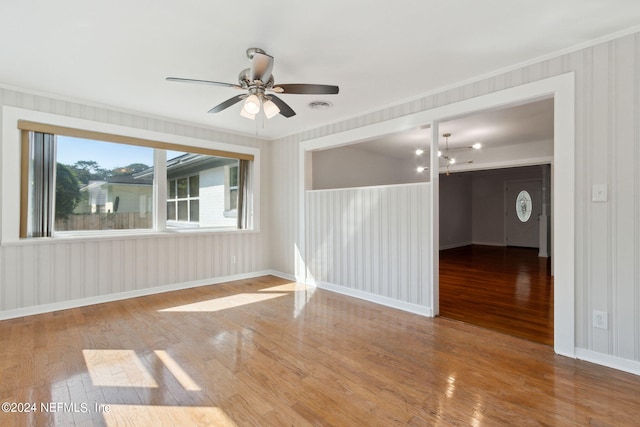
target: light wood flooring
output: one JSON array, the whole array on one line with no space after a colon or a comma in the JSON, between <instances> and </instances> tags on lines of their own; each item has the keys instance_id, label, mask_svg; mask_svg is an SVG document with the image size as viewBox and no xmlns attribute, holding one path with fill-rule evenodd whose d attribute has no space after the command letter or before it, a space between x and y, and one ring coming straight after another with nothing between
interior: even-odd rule
<instances>
[{"instance_id":1,"label":"light wood flooring","mask_svg":"<svg viewBox=\"0 0 640 427\"><path fill-rule=\"evenodd\" d=\"M483 246L479 245L471 245L458 248L440 251L440 315L446 317L552 346L554 330L553 319L553 278L550 274L550 258L538 258L538 250L529 248Z\"/></svg>"},{"instance_id":2,"label":"light wood flooring","mask_svg":"<svg viewBox=\"0 0 640 427\"><path fill-rule=\"evenodd\" d=\"M332 425L336 426L451 425L469 426L558 425L637 426L640 418L640 377L557 355L547 346L442 318L427 318L321 290L311 289L271 276L120 301L0 322L0 402L37 403L35 413L0 413L0 426L91 425L155 426L220 425L278 426ZM41 403L53 402L57 412L42 411Z\"/></svg>"}]
</instances>

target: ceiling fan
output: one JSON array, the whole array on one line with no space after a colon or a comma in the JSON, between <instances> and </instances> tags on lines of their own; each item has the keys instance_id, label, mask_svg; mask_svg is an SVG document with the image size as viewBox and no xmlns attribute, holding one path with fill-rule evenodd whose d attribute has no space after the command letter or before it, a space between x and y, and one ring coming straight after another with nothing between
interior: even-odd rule
<instances>
[{"instance_id":1,"label":"ceiling fan","mask_svg":"<svg viewBox=\"0 0 640 427\"><path fill-rule=\"evenodd\" d=\"M339 86L314 84L283 84L275 85L272 71L274 58L261 49L257 48L249 48L246 52L247 56L252 62L251 67L241 71L238 78L238 84L234 84L214 81L169 77L165 79L169 81L191 83L228 87L244 91L245 93L235 96L219 104L211 109L208 113L218 113L243 100L244 104L240 114L245 117L253 120L258 113L263 109L265 116L269 119L273 117L278 113L287 118L294 116L296 112L286 103L273 93L288 94L320 95L337 94L339 90Z\"/></svg>"}]
</instances>

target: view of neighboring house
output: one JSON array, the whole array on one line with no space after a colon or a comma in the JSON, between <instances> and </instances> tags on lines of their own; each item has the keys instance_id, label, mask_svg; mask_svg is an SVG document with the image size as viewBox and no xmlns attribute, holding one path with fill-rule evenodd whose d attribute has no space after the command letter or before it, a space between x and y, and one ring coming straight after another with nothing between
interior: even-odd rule
<instances>
[{"instance_id":1,"label":"view of neighboring house","mask_svg":"<svg viewBox=\"0 0 640 427\"><path fill-rule=\"evenodd\" d=\"M114 176L106 180L96 181L90 181L89 184L81 188L82 199L73 212L79 214L96 213L126 213L137 212L143 214L148 214L151 212L152 200L152 178L148 177L140 178L129 176Z\"/></svg>"},{"instance_id":2,"label":"view of neighboring house","mask_svg":"<svg viewBox=\"0 0 640 427\"><path fill-rule=\"evenodd\" d=\"M186 153L167 161L167 227L235 227L237 223L238 172L238 159L219 157L190 153ZM134 175L133 180L148 179L153 172L153 167Z\"/></svg>"},{"instance_id":3,"label":"view of neighboring house","mask_svg":"<svg viewBox=\"0 0 640 427\"><path fill-rule=\"evenodd\" d=\"M237 227L238 176L238 159L191 153L184 153L167 161L166 172L167 228ZM90 181L79 189L80 199L70 216L56 219L56 231L94 230L153 229L153 190L154 168L150 167L139 172L128 175L117 175Z\"/></svg>"}]
</instances>

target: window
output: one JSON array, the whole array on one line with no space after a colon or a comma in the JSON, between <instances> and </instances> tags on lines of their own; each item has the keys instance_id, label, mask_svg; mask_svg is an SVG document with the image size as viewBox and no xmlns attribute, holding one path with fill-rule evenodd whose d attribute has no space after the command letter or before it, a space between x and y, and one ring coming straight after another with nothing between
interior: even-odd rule
<instances>
[{"instance_id":1,"label":"window","mask_svg":"<svg viewBox=\"0 0 640 427\"><path fill-rule=\"evenodd\" d=\"M227 170L234 167L237 169L238 159L185 152L168 152L166 167L167 179L167 227L172 228L217 227L237 227L237 220L227 214L226 196L230 190L230 183L226 176Z\"/></svg>"},{"instance_id":2,"label":"window","mask_svg":"<svg viewBox=\"0 0 640 427\"><path fill-rule=\"evenodd\" d=\"M199 220L199 174L191 176L168 180L167 215L167 220L174 221L180 221L197 223Z\"/></svg>"},{"instance_id":3,"label":"window","mask_svg":"<svg viewBox=\"0 0 640 427\"><path fill-rule=\"evenodd\" d=\"M58 232L83 232L93 230L160 230L176 228L247 228L248 221L244 224L225 214L230 206L237 210L238 197L252 197L238 188L238 168L241 161L251 163L252 155L197 148L104 134L27 122L18 122L23 126L22 159L20 237L46 237ZM166 211L166 222L154 223L154 212L157 206ZM153 194L164 194L155 190L157 185L166 186L166 198L155 200ZM153 154L158 150L166 154L166 163L159 169L156 164L163 156ZM155 179L155 169L166 170L165 179ZM43 126L48 132L40 132Z\"/></svg>"},{"instance_id":4,"label":"window","mask_svg":"<svg viewBox=\"0 0 640 427\"><path fill-rule=\"evenodd\" d=\"M153 148L144 147L32 132L30 136L30 150L29 181L34 183L29 190L29 213L31 227L30 236L45 236L57 231L152 229L153 207L152 199L153 187L153 174L140 178L137 173L149 169L153 162ZM49 184L53 190L53 195L47 194L46 200L51 200L54 211L53 218L49 218L50 212L40 209L41 188ZM46 176L38 172L41 168L55 164Z\"/></svg>"}]
</instances>

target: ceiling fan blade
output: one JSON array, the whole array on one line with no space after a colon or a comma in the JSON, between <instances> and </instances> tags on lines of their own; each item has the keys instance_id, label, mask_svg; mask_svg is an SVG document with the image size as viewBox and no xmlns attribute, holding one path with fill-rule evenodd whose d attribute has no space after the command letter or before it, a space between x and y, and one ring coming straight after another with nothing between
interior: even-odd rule
<instances>
[{"instance_id":1,"label":"ceiling fan blade","mask_svg":"<svg viewBox=\"0 0 640 427\"><path fill-rule=\"evenodd\" d=\"M266 84L270 77L272 72L273 64L273 57L269 55L262 53L257 52L253 54L250 76L250 81L260 80Z\"/></svg>"},{"instance_id":2,"label":"ceiling fan blade","mask_svg":"<svg viewBox=\"0 0 640 427\"><path fill-rule=\"evenodd\" d=\"M246 95L242 94L243 95L238 95L227 100L214 107L210 110L207 112L212 113L217 113L237 103L246 97Z\"/></svg>"},{"instance_id":3,"label":"ceiling fan blade","mask_svg":"<svg viewBox=\"0 0 640 427\"><path fill-rule=\"evenodd\" d=\"M273 87L273 91L278 93L293 94L316 94L320 95L329 94L339 94L339 87L331 85L307 84L278 84L277 87Z\"/></svg>"},{"instance_id":4,"label":"ceiling fan blade","mask_svg":"<svg viewBox=\"0 0 640 427\"><path fill-rule=\"evenodd\" d=\"M167 77L165 80L175 82L192 83L210 85L235 88L238 89L242 89L242 87L238 85L234 84L213 81L203 80L191 79L171 77Z\"/></svg>"},{"instance_id":5,"label":"ceiling fan blade","mask_svg":"<svg viewBox=\"0 0 640 427\"><path fill-rule=\"evenodd\" d=\"M274 104L280 109L280 114L285 117L288 118L292 117L296 114L294 110L287 104L282 100L276 96L274 95L270 95L269 97Z\"/></svg>"}]
</instances>

